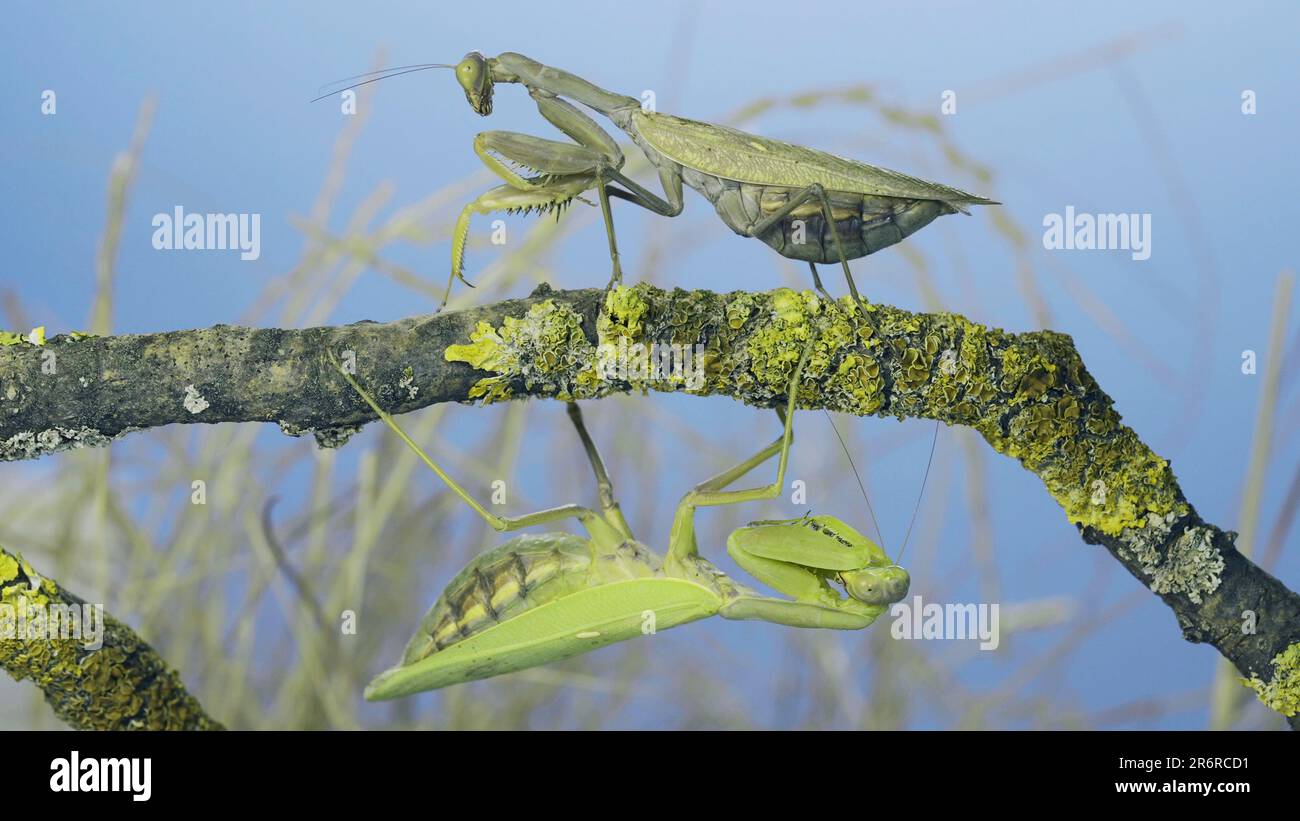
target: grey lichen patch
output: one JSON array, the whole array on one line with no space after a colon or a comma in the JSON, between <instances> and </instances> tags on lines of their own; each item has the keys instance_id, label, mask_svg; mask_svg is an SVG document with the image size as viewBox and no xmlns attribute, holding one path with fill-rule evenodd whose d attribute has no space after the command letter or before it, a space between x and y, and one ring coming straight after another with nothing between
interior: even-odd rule
<instances>
[{"instance_id":1,"label":"grey lichen patch","mask_svg":"<svg viewBox=\"0 0 1300 821\"><path fill-rule=\"evenodd\" d=\"M398 383L400 389L406 392L408 401L415 399L419 392L419 387L414 384L414 371L411 366L407 366L404 370L402 379Z\"/></svg>"},{"instance_id":2,"label":"grey lichen patch","mask_svg":"<svg viewBox=\"0 0 1300 821\"><path fill-rule=\"evenodd\" d=\"M192 414L197 414L208 408L210 404L198 391L195 385L191 384L186 387L183 407Z\"/></svg>"},{"instance_id":3,"label":"grey lichen patch","mask_svg":"<svg viewBox=\"0 0 1300 821\"><path fill-rule=\"evenodd\" d=\"M356 433L363 429L358 425L344 425L312 429L300 429L300 433L291 435L301 435L309 430L313 435L318 447L331 449L341 447ZM287 434L286 424L282 422L281 427Z\"/></svg>"},{"instance_id":4,"label":"grey lichen patch","mask_svg":"<svg viewBox=\"0 0 1300 821\"><path fill-rule=\"evenodd\" d=\"M1213 543L1213 529L1204 525L1187 529L1169 549L1164 562L1154 573L1151 588L1155 593L1185 593L1192 602L1198 604L1202 602L1202 596L1212 593L1219 587L1225 565L1224 558Z\"/></svg>"},{"instance_id":5,"label":"grey lichen patch","mask_svg":"<svg viewBox=\"0 0 1300 821\"><path fill-rule=\"evenodd\" d=\"M60 427L49 428L38 432L22 431L11 436L0 445L0 461L11 461L34 458L64 450L86 447L103 447L115 439L137 428L128 428L115 435L110 436L90 427L83 426L75 429Z\"/></svg>"},{"instance_id":6,"label":"grey lichen patch","mask_svg":"<svg viewBox=\"0 0 1300 821\"><path fill-rule=\"evenodd\" d=\"M278 420L277 425L285 435L297 438L307 435L312 435L319 447L333 449L343 446L356 433L363 428L359 425L345 425L317 428L301 425L285 420Z\"/></svg>"},{"instance_id":7,"label":"grey lichen patch","mask_svg":"<svg viewBox=\"0 0 1300 821\"><path fill-rule=\"evenodd\" d=\"M1183 531L1172 544L1162 551L1173 531L1178 518L1174 511L1163 516L1153 513L1149 513L1146 528L1126 528L1121 535L1121 551L1139 563L1142 572L1151 577L1150 589L1157 594L1185 595L1192 603L1200 604L1204 596L1214 592L1219 586L1225 564L1223 556L1213 543L1214 528L1204 525L1192 526Z\"/></svg>"}]
</instances>

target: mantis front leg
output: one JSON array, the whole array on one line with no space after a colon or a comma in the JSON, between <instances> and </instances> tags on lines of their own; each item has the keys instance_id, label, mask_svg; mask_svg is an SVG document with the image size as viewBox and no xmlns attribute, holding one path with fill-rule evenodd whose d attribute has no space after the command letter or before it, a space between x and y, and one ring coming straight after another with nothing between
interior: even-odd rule
<instances>
[{"instance_id":1,"label":"mantis front leg","mask_svg":"<svg viewBox=\"0 0 1300 821\"><path fill-rule=\"evenodd\" d=\"M557 128L586 149L596 154L595 161L583 171L594 176L607 235L612 270L609 288L623 282L610 201L611 196L632 202L661 215L670 217L680 214L683 207L680 174L674 181L661 177L668 200L660 198L621 173L625 158L612 137L591 118L576 107L558 96L571 87L562 83L555 89L525 83L530 95L535 101L542 116ZM616 182L626 190L615 189L610 182Z\"/></svg>"},{"instance_id":2,"label":"mantis front leg","mask_svg":"<svg viewBox=\"0 0 1300 821\"><path fill-rule=\"evenodd\" d=\"M892 565L875 544L861 544L862 537L831 517L807 517L790 521L759 523L733 532L727 542L728 552L740 567L762 583L794 599L794 601L745 594L721 608L719 614L728 619L763 620L796 627L846 629L860 629L869 625L893 602L905 596L910 580L905 570ZM843 583L849 594L846 598L831 582ZM843 527L843 534L831 530Z\"/></svg>"},{"instance_id":3,"label":"mantis front leg","mask_svg":"<svg viewBox=\"0 0 1300 821\"><path fill-rule=\"evenodd\" d=\"M622 282L622 271L610 203L610 196L627 200L664 216L677 216L683 207L680 173L659 172L668 200L661 199L620 172L625 159L614 140L588 115L547 89L529 86L529 91L543 117L578 144L574 145L511 132L486 132L475 137L474 150L486 166L505 181L507 185L488 192L464 208L453 233L452 268L447 295L455 278L467 283L463 276L464 248L471 214L505 210L553 210L595 187L605 226L611 262L610 288ZM525 178L497 157L540 172L539 178ZM623 189L613 187L617 182Z\"/></svg>"}]
</instances>

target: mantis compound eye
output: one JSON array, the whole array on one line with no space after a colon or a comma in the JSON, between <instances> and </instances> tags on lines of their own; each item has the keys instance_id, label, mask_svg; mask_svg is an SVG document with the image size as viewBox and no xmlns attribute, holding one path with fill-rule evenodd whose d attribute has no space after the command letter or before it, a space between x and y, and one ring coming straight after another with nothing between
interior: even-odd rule
<instances>
[{"instance_id":1,"label":"mantis compound eye","mask_svg":"<svg viewBox=\"0 0 1300 821\"><path fill-rule=\"evenodd\" d=\"M904 568L893 565L884 567L872 567L841 573L841 578L850 597L866 604L884 606L901 600L907 593L910 586L910 576Z\"/></svg>"},{"instance_id":2,"label":"mantis compound eye","mask_svg":"<svg viewBox=\"0 0 1300 821\"><path fill-rule=\"evenodd\" d=\"M456 78L464 90L468 101L472 109L481 116L486 116L492 113L493 85L490 69L486 58L480 52L471 51L455 67Z\"/></svg>"}]
</instances>

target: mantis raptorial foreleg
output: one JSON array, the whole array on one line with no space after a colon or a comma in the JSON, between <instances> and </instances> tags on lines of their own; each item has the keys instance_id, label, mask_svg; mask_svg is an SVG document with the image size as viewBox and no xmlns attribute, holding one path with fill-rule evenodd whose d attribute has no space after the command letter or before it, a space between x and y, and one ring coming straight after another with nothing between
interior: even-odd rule
<instances>
[{"instance_id":1,"label":"mantis raptorial foreleg","mask_svg":"<svg viewBox=\"0 0 1300 821\"><path fill-rule=\"evenodd\" d=\"M871 595L888 584L895 591L901 582L892 579L895 569L861 568L885 557L876 550L833 537L801 539L790 533L775 541L746 537L746 528L732 534L727 543L728 553L742 569L764 584L797 600L793 602L753 597L743 598L720 612L724 617L738 619L761 619L801 627L834 627L844 629L858 629L871 623L883 609L877 599L886 600L885 594ZM805 527L826 535L826 522L806 518L786 526ZM831 583L834 579L844 583L852 595L846 598Z\"/></svg>"},{"instance_id":2,"label":"mantis raptorial foreleg","mask_svg":"<svg viewBox=\"0 0 1300 821\"><path fill-rule=\"evenodd\" d=\"M610 200L611 196L629 201L663 216L677 216L683 209L681 176L662 169L660 175L668 199L660 198L621 173L625 158L615 142L593 119L571 104L548 91L530 86L529 91L544 118L578 144L573 145L512 132L485 132L475 137L474 150L486 166L512 187L528 193L535 199L515 200L504 206L493 203L491 199L503 199L499 191L494 191L470 204L463 210L453 237L453 267L448 289L456 277L467 283L462 275L464 242L470 214L517 208L547 208L567 202L592 187L596 189L607 235L611 265L610 288L622 282L622 273ZM526 179L498 159L497 155L542 173L542 178ZM616 182L627 190L621 190L610 185Z\"/></svg>"},{"instance_id":3,"label":"mantis raptorial foreleg","mask_svg":"<svg viewBox=\"0 0 1300 821\"><path fill-rule=\"evenodd\" d=\"M590 148L515 132L501 131L491 131L478 134L473 141L473 149L485 166L511 186L525 191L543 188L556 177L590 174L600 164L601 155ZM500 160L497 155L539 172L545 176L531 179L524 177Z\"/></svg>"},{"instance_id":4,"label":"mantis raptorial foreleg","mask_svg":"<svg viewBox=\"0 0 1300 821\"><path fill-rule=\"evenodd\" d=\"M442 305L447 305L454 280L459 279L468 286L473 287L463 276L465 248L472 215L508 211L557 211L595 185L596 177L583 171L602 164L602 155L590 148L512 132L494 131L481 133L474 140L474 150L488 168L504 180L506 185L489 190L464 207L452 232L452 266ZM497 158L497 154L542 173L541 177L531 179L523 177Z\"/></svg>"},{"instance_id":5,"label":"mantis raptorial foreleg","mask_svg":"<svg viewBox=\"0 0 1300 821\"><path fill-rule=\"evenodd\" d=\"M592 544L616 544L624 538L618 534L591 509L577 504L569 504L512 517L501 517L490 512L443 470L418 444L413 441L390 415L380 407L377 403L337 361L331 353L329 359L335 368L381 420L460 498L480 515L496 531L509 531L570 518L577 519L592 536ZM593 457L593 469L600 462L593 446L587 453Z\"/></svg>"}]
</instances>

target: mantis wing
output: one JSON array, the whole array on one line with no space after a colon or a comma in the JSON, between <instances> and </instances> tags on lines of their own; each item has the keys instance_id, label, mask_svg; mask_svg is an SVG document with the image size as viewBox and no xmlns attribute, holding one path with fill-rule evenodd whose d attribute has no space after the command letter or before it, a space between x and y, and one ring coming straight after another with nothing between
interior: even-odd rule
<instances>
[{"instance_id":1,"label":"mantis wing","mask_svg":"<svg viewBox=\"0 0 1300 821\"><path fill-rule=\"evenodd\" d=\"M846 571L872 566L886 566L891 564L889 558L875 542L833 516L817 515L794 519L756 522L733 532L728 541L729 546L734 545L755 556L830 571Z\"/></svg>"},{"instance_id":2,"label":"mantis wing","mask_svg":"<svg viewBox=\"0 0 1300 821\"><path fill-rule=\"evenodd\" d=\"M725 179L762 185L777 185L798 188L817 183L829 190L908 199L934 200L961 205L972 204L996 204L992 200L944 185L813 149L744 132L724 126L638 110L632 115L638 130L654 149L682 165Z\"/></svg>"},{"instance_id":3,"label":"mantis wing","mask_svg":"<svg viewBox=\"0 0 1300 821\"><path fill-rule=\"evenodd\" d=\"M693 582L663 577L613 582L586 588L526 611L411 664L394 667L375 678L365 689L366 700L385 700L529 668L574 656L651 631L661 630L716 614L722 602L717 594Z\"/></svg>"}]
</instances>

